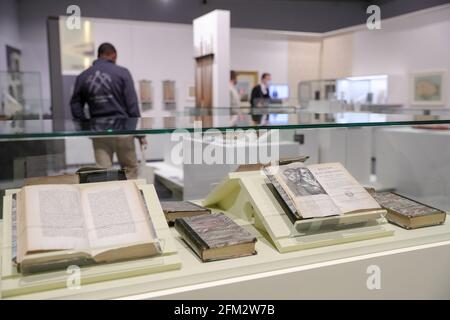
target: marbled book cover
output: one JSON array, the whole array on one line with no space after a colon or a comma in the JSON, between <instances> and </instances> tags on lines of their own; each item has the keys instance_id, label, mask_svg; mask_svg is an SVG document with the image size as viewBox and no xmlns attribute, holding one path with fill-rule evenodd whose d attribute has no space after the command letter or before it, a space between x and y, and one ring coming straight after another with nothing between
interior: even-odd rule
<instances>
[{"instance_id":1,"label":"marbled book cover","mask_svg":"<svg viewBox=\"0 0 450 320\"><path fill-rule=\"evenodd\" d=\"M221 213L210 214L212 215L197 216L183 219L198 236L211 248L216 248L240 244L244 243L255 242L256 238L248 231L235 223L232 219Z\"/></svg>"},{"instance_id":2,"label":"marbled book cover","mask_svg":"<svg viewBox=\"0 0 450 320\"><path fill-rule=\"evenodd\" d=\"M429 215L437 213L439 210L424 205L391 192L381 192L372 194L374 198L381 206L385 208L393 211L405 216L411 217L415 217Z\"/></svg>"}]
</instances>

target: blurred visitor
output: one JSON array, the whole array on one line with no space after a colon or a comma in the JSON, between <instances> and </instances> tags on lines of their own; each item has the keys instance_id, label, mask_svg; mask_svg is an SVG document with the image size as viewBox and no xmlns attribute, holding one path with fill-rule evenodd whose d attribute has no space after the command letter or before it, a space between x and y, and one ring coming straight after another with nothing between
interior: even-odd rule
<instances>
[{"instance_id":1,"label":"blurred visitor","mask_svg":"<svg viewBox=\"0 0 450 320\"><path fill-rule=\"evenodd\" d=\"M234 70L230 71L230 105L232 109L236 109L240 108L241 104L241 98L236 87L237 81L237 74ZM233 111L237 111L239 110L235 110Z\"/></svg>"},{"instance_id":2,"label":"blurred visitor","mask_svg":"<svg viewBox=\"0 0 450 320\"><path fill-rule=\"evenodd\" d=\"M98 49L98 59L94 61L93 65L78 76L76 80L73 95L70 102L71 110L73 118L77 120L109 118L114 119L136 118L140 117L140 113L137 95L134 86L133 80L129 70L116 64L117 56L117 52L114 46L109 43L102 43ZM132 179L137 179L138 164L135 147L134 136L116 136L114 137L106 137L92 138L95 155L96 165L103 168L111 168L113 164L113 156L115 152L122 168L126 170L127 178ZM145 146L147 144L145 136L138 137L140 144ZM85 115L84 107L87 103L89 116Z\"/></svg>"},{"instance_id":3,"label":"blurred visitor","mask_svg":"<svg viewBox=\"0 0 450 320\"><path fill-rule=\"evenodd\" d=\"M260 124L262 119L262 114L257 114L259 110L255 110L255 108L262 107L268 107L270 102L269 88L271 81L271 75L268 73L263 73L261 78L261 82L252 89L250 101L251 105L252 115L252 119L256 124Z\"/></svg>"}]
</instances>

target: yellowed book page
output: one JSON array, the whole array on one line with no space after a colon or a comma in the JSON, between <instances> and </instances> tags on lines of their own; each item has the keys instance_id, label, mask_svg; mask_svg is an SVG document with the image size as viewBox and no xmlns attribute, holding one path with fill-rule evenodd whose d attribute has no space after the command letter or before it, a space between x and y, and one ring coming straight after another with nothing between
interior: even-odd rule
<instances>
[{"instance_id":1,"label":"yellowed book page","mask_svg":"<svg viewBox=\"0 0 450 320\"><path fill-rule=\"evenodd\" d=\"M36 185L24 187L20 193L18 218L18 225L17 236L21 244L19 248L19 261L27 253L42 251L73 249L86 249L89 245L86 234L85 220L81 206L80 193L76 186L64 185Z\"/></svg>"},{"instance_id":2,"label":"yellowed book page","mask_svg":"<svg viewBox=\"0 0 450 320\"><path fill-rule=\"evenodd\" d=\"M339 163L332 163L328 164L309 165L308 168L315 178L330 197L342 213L346 213L354 211L363 210L379 209L381 208L377 202L373 198L343 166Z\"/></svg>"},{"instance_id":3,"label":"yellowed book page","mask_svg":"<svg viewBox=\"0 0 450 320\"><path fill-rule=\"evenodd\" d=\"M54 176L34 177L26 178L25 181L25 185L27 186L32 185L53 184L78 184L79 182L79 178L77 174L65 174L63 175Z\"/></svg>"},{"instance_id":4,"label":"yellowed book page","mask_svg":"<svg viewBox=\"0 0 450 320\"><path fill-rule=\"evenodd\" d=\"M283 189L288 195L293 202L297 210L303 218L323 217L333 215L338 215L342 213L324 189L305 165L299 162L295 162L290 164L281 166L273 166L269 168L271 173L275 176L277 180Z\"/></svg>"},{"instance_id":5,"label":"yellowed book page","mask_svg":"<svg viewBox=\"0 0 450 320\"><path fill-rule=\"evenodd\" d=\"M87 232L90 245L96 254L113 248L122 247L138 243L148 243L154 241L151 232L149 222L142 199L135 183L131 181L120 181L118 182L108 183L92 186L84 186L81 192L81 200L86 220Z\"/></svg>"}]
</instances>

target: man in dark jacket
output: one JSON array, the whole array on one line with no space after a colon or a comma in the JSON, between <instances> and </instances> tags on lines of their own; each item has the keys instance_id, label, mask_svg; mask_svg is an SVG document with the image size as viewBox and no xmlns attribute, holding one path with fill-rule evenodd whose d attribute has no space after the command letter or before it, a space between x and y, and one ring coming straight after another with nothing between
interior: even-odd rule
<instances>
[{"instance_id":1,"label":"man in dark jacket","mask_svg":"<svg viewBox=\"0 0 450 320\"><path fill-rule=\"evenodd\" d=\"M261 83L257 85L252 89L250 101L252 110L254 108L268 106L270 100L269 87L271 80L271 75L268 73L263 73L261 79ZM262 117L261 115L257 115L253 114L252 117L253 121L257 124L260 124Z\"/></svg>"},{"instance_id":2,"label":"man in dark jacket","mask_svg":"<svg viewBox=\"0 0 450 320\"><path fill-rule=\"evenodd\" d=\"M132 77L130 73L126 68L116 65L117 53L113 45L109 43L102 43L98 49L98 59L94 61L93 65L78 76L76 80L73 94L70 104L73 118L77 120L82 120L87 119L84 109L84 105L87 104L89 108L89 118L96 119L106 118L117 119L135 118L140 117L140 113L138 101ZM92 138L93 142L96 162L98 167L108 168L112 167L113 154L116 153L120 164L127 172L127 177L132 179L137 177L137 161L134 140L134 136L119 136L113 137ZM139 138L141 144L146 144L145 137Z\"/></svg>"}]
</instances>

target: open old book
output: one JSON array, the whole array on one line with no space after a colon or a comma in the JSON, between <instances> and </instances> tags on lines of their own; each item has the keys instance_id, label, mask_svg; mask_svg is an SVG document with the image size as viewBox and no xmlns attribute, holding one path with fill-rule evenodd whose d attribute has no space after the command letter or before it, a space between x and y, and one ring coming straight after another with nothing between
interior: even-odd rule
<instances>
[{"instance_id":1,"label":"open old book","mask_svg":"<svg viewBox=\"0 0 450 320\"><path fill-rule=\"evenodd\" d=\"M289 208L286 212L292 222L303 219L355 213L369 212L381 209L380 205L371 196L350 174L342 165L338 163L318 164L306 166L303 162L295 162L286 165L265 167L264 171L280 196Z\"/></svg>"},{"instance_id":2,"label":"open old book","mask_svg":"<svg viewBox=\"0 0 450 320\"><path fill-rule=\"evenodd\" d=\"M135 183L131 181L118 181L93 184L75 185L36 185L24 187L18 194L17 209L17 260L23 272L36 269L43 265L64 266L68 264L86 264L96 262L109 262L139 258L155 255L161 253L161 248L149 217L146 207L139 190Z\"/></svg>"}]
</instances>

